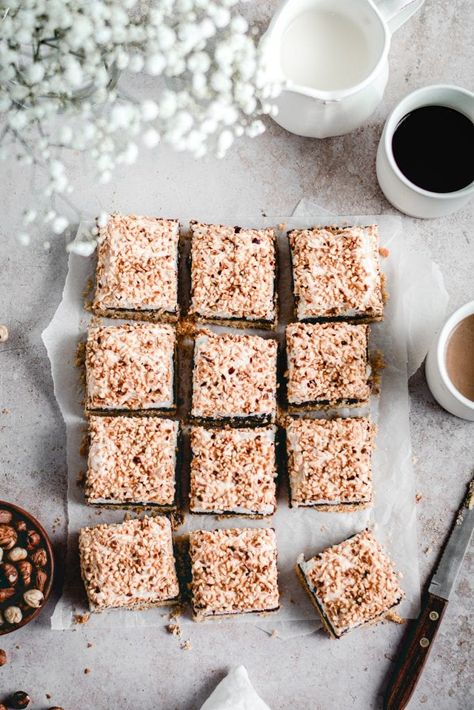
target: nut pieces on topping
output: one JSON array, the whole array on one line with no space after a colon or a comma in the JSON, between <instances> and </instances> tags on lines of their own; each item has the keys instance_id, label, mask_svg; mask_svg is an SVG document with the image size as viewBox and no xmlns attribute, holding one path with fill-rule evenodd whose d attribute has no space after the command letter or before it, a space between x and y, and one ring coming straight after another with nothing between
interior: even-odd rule
<instances>
[{"instance_id":1,"label":"nut pieces on topping","mask_svg":"<svg viewBox=\"0 0 474 710\"><path fill-rule=\"evenodd\" d=\"M25 602L29 607L34 608L39 608L44 600L44 595L40 590L36 589L30 589L23 594L23 598Z\"/></svg>"},{"instance_id":2,"label":"nut pieces on topping","mask_svg":"<svg viewBox=\"0 0 474 710\"><path fill-rule=\"evenodd\" d=\"M6 664L7 662L7 655L5 650L1 649L0 650L0 667Z\"/></svg>"}]
</instances>

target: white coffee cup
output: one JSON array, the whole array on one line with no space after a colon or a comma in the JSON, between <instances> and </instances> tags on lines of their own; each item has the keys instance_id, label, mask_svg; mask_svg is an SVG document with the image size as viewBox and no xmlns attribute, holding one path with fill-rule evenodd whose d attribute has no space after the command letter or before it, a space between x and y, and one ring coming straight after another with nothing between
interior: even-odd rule
<instances>
[{"instance_id":1,"label":"white coffee cup","mask_svg":"<svg viewBox=\"0 0 474 710\"><path fill-rule=\"evenodd\" d=\"M378 182L388 201L401 212L414 217L425 218L435 218L451 214L466 205L474 194L474 182L460 190L447 193L432 192L419 187L410 181L401 171L395 161L392 148L393 135L401 119L409 113L418 108L430 105L438 105L455 109L474 120L474 94L463 88L451 85L432 85L415 91L404 98L395 108L387 119L378 148L376 167Z\"/></svg>"},{"instance_id":2,"label":"white coffee cup","mask_svg":"<svg viewBox=\"0 0 474 710\"><path fill-rule=\"evenodd\" d=\"M455 327L468 316L474 314L474 301L470 301L453 313L448 319L435 339L428 353L425 366L426 377L428 385L434 397L442 407L451 413L461 418L474 421L474 402L463 395L455 388L448 374L446 364L446 349L449 338Z\"/></svg>"}]
</instances>

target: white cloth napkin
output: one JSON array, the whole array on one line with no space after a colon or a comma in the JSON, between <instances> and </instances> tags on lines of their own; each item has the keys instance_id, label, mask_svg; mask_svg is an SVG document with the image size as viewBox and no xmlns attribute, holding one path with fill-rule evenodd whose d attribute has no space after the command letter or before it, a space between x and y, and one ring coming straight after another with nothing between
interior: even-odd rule
<instances>
[{"instance_id":1,"label":"white cloth napkin","mask_svg":"<svg viewBox=\"0 0 474 710\"><path fill-rule=\"evenodd\" d=\"M256 692L251 683L246 669L242 664L230 671L228 675L220 682L206 702L202 705L201 710L270 710L269 706L262 700Z\"/></svg>"}]
</instances>

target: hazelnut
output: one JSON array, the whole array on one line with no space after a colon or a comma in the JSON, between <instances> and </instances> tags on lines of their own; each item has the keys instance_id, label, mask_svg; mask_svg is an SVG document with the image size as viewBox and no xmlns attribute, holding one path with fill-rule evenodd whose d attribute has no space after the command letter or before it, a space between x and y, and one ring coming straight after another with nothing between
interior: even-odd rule
<instances>
[{"instance_id":1,"label":"hazelnut","mask_svg":"<svg viewBox=\"0 0 474 710\"><path fill-rule=\"evenodd\" d=\"M29 696L26 692L22 691L16 691L8 700L9 705L16 710L22 710L25 708L27 708L31 700Z\"/></svg>"},{"instance_id":2,"label":"hazelnut","mask_svg":"<svg viewBox=\"0 0 474 710\"><path fill-rule=\"evenodd\" d=\"M0 710L7 710L6 706L4 704L0 703Z\"/></svg>"},{"instance_id":3,"label":"hazelnut","mask_svg":"<svg viewBox=\"0 0 474 710\"><path fill-rule=\"evenodd\" d=\"M30 551L36 548L41 542L41 538L39 534L35 531L33 530L28 530L27 535L27 549Z\"/></svg>"},{"instance_id":4,"label":"hazelnut","mask_svg":"<svg viewBox=\"0 0 474 710\"><path fill-rule=\"evenodd\" d=\"M46 550L43 548L38 548L35 552L31 554L31 560L36 567L42 567L46 566L48 559Z\"/></svg>"},{"instance_id":5,"label":"hazelnut","mask_svg":"<svg viewBox=\"0 0 474 710\"><path fill-rule=\"evenodd\" d=\"M20 623L23 617L23 615L20 608L16 606L10 606L5 609L4 613L4 617L7 623L11 625L15 625Z\"/></svg>"},{"instance_id":6,"label":"hazelnut","mask_svg":"<svg viewBox=\"0 0 474 710\"><path fill-rule=\"evenodd\" d=\"M15 594L15 588L11 587L7 588L0 589L0 603L4 602Z\"/></svg>"},{"instance_id":7,"label":"hazelnut","mask_svg":"<svg viewBox=\"0 0 474 710\"><path fill-rule=\"evenodd\" d=\"M17 534L14 528L7 524L0 524L0 545L4 550L8 550L12 549L15 545L17 541Z\"/></svg>"},{"instance_id":8,"label":"hazelnut","mask_svg":"<svg viewBox=\"0 0 474 710\"><path fill-rule=\"evenodd\" d=\"M26 521L22 520L17 520L14 525L17 532L26 532L27 528L27 524Z\"/></svg>"},{"instance_id":9,"label":"hazelnut","mask_svg":"<svg viewBox=\"0 0 474 710\"><path fill-rule=\"evenodd\" d=\"M0 563L0 586L5 587L10 587L16 585L18 578L18 571L16 567L12 564L8 562Z\"/></svg>"},{"instance_id":10,"label":"hazelnut","mask_svg":"<svg viewBox=\"0 0 474 710\"><path fill-rule=\"evenodd\" d=\"M9 334L7 326L2 324L1 326L0 324L0 342L5 342L8 340Z\"/></svg>"},{"instance_id":11,"label":"hazelnut","mask_svg":"<svg viewBox=\"0 0 474 710\"><path fill-rule=\"evenodd\" d=\"M31 585L31 577L33 569L32 564L27 560L20 560L17 564L17 568L21 578L23 585L27 587Z\"/></svg>"},{"instance_id":12,"label":"hazelnut","mask_svg":"<svg viewBox=\"0 0 474 710\"><path fill-rule=\"evenodd\" d=\"M18 562L18 561L26 559L28 555L27 551L23 548L19 547L14 547L8 554L9 559L13 562Z\"/></svg>"},{"instance_id":13,"label":"hazelnut","mask_svg":"<svg viewBox=\"0 0 474 710\"><path fill-rule=\"evenodd\" d=\"M40 590L36 589L30 589L23 594L23 598L25 602L29 607L36 608L40 607L44 599L44 595Z\"/></svg>"},{"instance_id":14,"label":"hazelnut","mask_svg":"<svg viewBox=\"0 0 474 710\"><path fill-rule=\"evenodd\" d=\"M7 655L5 650L1 649L0 650L0 667L6 665L7 661Z\"/></svg>"},{"instance_id":15,"label":"hazelnut","mask_svg":"<svg viewBox=\"0 0 474 710\"><path fill-rule=\"evenodd\" d=\"M5 509L0 509L0 524L8 524L11 522L12 518L12 514L9 510Z\"/></svg>"},{"instance_id":16,"label":"hazelnut","mask_svg":"<svg viewBox=\"0 0 474 710\"><path fill-rule=\"evenodd\" d=\"M35 586L35 588L43 592L48 578L47 573L43 570L37 570L35 576L34 582Z\"/></svg>"},{"instance_id":17,"label":"hazelnut","mask_svg":"<svg viewBox=\"0 0 474 710\"><path fill-rule=\"evenodd\" d=\"M3 548L0 547L0 563L2 560L4 555Z\"/></svg>"}]
</instances>

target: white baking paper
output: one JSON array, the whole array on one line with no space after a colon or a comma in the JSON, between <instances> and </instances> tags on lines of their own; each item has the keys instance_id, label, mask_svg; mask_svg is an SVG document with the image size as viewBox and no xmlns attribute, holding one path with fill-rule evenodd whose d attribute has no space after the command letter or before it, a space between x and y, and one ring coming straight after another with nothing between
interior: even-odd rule
<instances>
[{"instance_id":1,"label":"white baking paper","mask_svg":"<svg viewBox=\"0 0 474 710\"><path fill-rule=\"evenodd\" d=\"M271 617L240 616L213 623L253 622L269 633L277 628L279 636L286 637L312 632L315 627L315 613L295 574L294 567L297 556L302 552L309 557L371 524L403 575L402 585L407 595L399 610L403 616L414 617L418 610L420 586L417 551L414 473L411 458L407 362L409 357L413 367L420 363L443 316L443 286L436 268L429 258L413 253L400 217L374 215L341 217L329 215L316 206L302 202L291 218L230 219L243 226L282 225L279 239L281 275L279 281L281 311L277 337L282 341L285 325L291 317L292 309L288 247L284 230L327 223L379 224L382 246L389 248L390 256L383 263L390 294L384 322L372 326L371 347L382 350L386 361L380 396L372 398L371 413L378 426L377 446L374 458L375 503L373 509L354 513L322 513L307 509L289 509L286 489L281 486L277 512L271 521L246 520L241 518L216 520L213 516L187 516L178 534L194 529L254 526L274 526L277 532L281 610ZM70 254L68 271L62 300L43 337L51 363L55 394L66 424L67 440L69 540L64 590L52 616L53 629L71 629L77 617L87 611L84 589L80 580L77 544L78 531L82 526L123 520L123 512L93 509L85 505L83 490L77 480L86 469L86 459L79 453L85 429L81 373L76 364L76 351L79 340L84 339L90 317L83 307L83 292L94 271L94 259ZM143 611L116 610L92 615L88 623L90 627L130 627L163 625L168 617L162 608ZM189 406L190 377L188 371L178 387L183 403L180 414ZM195 625L194 633L205 633L205 625ZM192 623L186 613L180 623ZM212 221L212 215L198 216L205 221Z\"/></svg>"},{"instance_id":2,"label":"white baking paper","mask_svg":"<svg viewBox=\"0 0 474 710\"><path fill-rule=\"evenodd\" d=\"M256 692L251 683L246 668L242 665L231 670L225 678L220 682L206 702L202 705L201 710L270 710L269 706L264 702Z\"/></svg>"}]
</instances>

